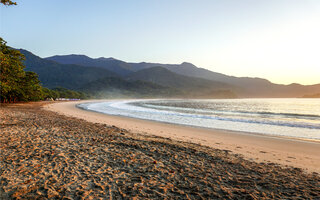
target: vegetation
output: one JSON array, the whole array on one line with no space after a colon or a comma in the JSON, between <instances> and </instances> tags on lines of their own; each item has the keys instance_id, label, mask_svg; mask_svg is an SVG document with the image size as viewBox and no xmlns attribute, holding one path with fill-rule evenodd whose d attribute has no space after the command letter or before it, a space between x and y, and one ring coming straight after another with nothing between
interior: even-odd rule
<instances>
[{"instance_id":1,"label":"vegetation","mask_svg":"<svg viewBox=\"0 0 320 200\"><path fill-rule=\"evenodd\" d=\"M38 77L36 73L32 72L25 72L24 69L25 67L22 62L24 60L24 56L18 51L11 48L7 46L5 41L0 37L0 58L1 62L0 67L0 76L1 98L1 102L31 101L38 100L42 99L42 89L39 83Z\"/></svg>"},{"instance_id":2,"label":"vegetation","mask_svg":"<svg viewBox=\"0 0 320 200\"><path fill-rule=\"evenodd\" d=\"M38 79L38 75L33 72L25 72L24 70L25 66L23 65L24 55L18 51L11 48L7 46L5 41L0 37L0 98L1 102L33 101L43 99L43 93L42 88ZM1 0L1 4L8 5L16 5L16 3L9 0Z\"/></svg>"},{"instance_id":3,"label":"vegetation","mask_svg":"<svg viewBox=\"0 0 320 200\"><path fill-rule=\"evenodd\" d=\"M10 0L1 0L1 4L8 5L8 6L11 5L17 5L16 2L14 2Z\"/></svg>"},{"instance_id":4,"label":"vegetation","mask_svg":"<svg viewBox=\"0 0 320 200\"><path fill-rule=\"evenodd\" d=\"M90 97L86 94L81 92L70 90L65 88L59 87L60 88L56 88L52 89L53 90L47 88L43 88L44 99L51 100L49 99L55 100L60 98L75 99L86 99Z\"/></svg>"},{"instance_id":5,"label":"vegetation","mask_svg":"<svg viewBox=\"0 0 320 200\"><path fill-rule=\"evenodd\" d=\"M163 86L149 82L143 81L137 80L139 81L130 81L117 77L105 77L107 78L100 79L89 83L83 86L80 90L96 98L111 98L134 97L166 97L175 96L181 93L180 91L176 89Z\"/></svg>"},{"instance_id":6,"label":"vegetation","mask_svg":"<svg viewBox=\"0 0 320 200\"><path fill-rule=\"evenodd\" d=\"M51 90L47 88L42 87L38 78L38 75L34 72L24 71L25 65L24 67L23 61L25 57L17 50L11 48L7 46L5 41L0 37L0 61L1 59L0 68L0 98L2 103L11 103L18 102L35 101L47 99L68 98L79 99L88 98L84 93L78 92L62 88L58 88Z\"/></svg>"},{"instance_id":7,"label":"vegetation","mask_svg":"<svg viewBox=\"0 0 320 200\"><path fill-rule=\"evenodd\" d=\"M118 75L106 69L95 67L89 67L71 64L60 64L56 62L44 59L37 56L26 50L21 49L19 50L26 58L25 63L27 71L32 71L38 74L42 85L48 88L54 88L61 87L73 90L79 90L83 86L90 82L103 78L112 76L116 77Z\"/></svg>"},{"instance_id":8,"label":"vegetation","mask_svg":"<svg viewBox=\"0 0 320 200\"><path fill-rule=\"evenodd\" d=\"M90 59L80 55L82 65L84 61L89 62L90 66L82 66L77 63L67 64L70 60L80 59L78 55L73 55L67 59L67 63L63 64L49 60L43 59L25 50L16 50L7 46L4 40L0 37L1 47L1 72L0 76L1 96L1 102L10 102L33 101L48 99L54 100L59 98L78 99L84 99L89 97L88 93L93 97L103 98L119 96L130 97L160 97L189 96L201 98L199 94L203 95L202 89L206 88L205 95L213 96L212 94L220 96L224 92L212 90L214 88L226 85L202 79L182 76L174 73L162 67L155 67L134 73L130 69L129 64L119 60L102 58L96 59ZM1 4L8 5L16 5L16 3L9 0L1 0ZM122 77L120 75L128 75L129 71L133 75ZM80 90L83 92L74 91L72 90Z\"/></svg>"}]
</instances>

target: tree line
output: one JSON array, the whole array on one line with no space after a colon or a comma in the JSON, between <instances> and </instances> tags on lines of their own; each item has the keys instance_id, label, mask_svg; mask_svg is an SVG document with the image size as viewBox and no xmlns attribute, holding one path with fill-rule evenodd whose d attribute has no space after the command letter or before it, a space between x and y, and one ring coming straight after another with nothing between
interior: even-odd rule
<instances>
[{"instance_id":1,"label":"tree line","mask_svg":"<svg viewBox=\"0 0 320 200\"><path fill-rule=\"evenodd\" d=\"M58 98L63 98L82 99L88 97L83 93L65 89L63 88L50 89L42 87L38 78L37 74L33 72L24 71L25 66L23 65L24 55L20 51L13 49L6 45L6 43L0 36L0 97L1 103L12 103L17 102L36 101L43 100L47 99L54 100Z\"/></svg>"},{"instance_id":2,"label":"tree line","mask_svg":"<svg viewBox=\"0 0 320 200\"><path fill-rule=\"evenodd\" d=\"M25 65L24 67L23 61L25 58L23 54L19 51L14 49L7 46L5 41L0 36L0 99L1 103L10 103L26 101L36 101L49 99L54 100L58 98L65 98L80 99L89 98L83 93L74 91L62 88L49 89L41 86L40 82L36 73L27 71L28 72L24 71ZM16 2L9 0L1 0L0 3L6 6L17 5Z\"/></svg>"}]
</instances>

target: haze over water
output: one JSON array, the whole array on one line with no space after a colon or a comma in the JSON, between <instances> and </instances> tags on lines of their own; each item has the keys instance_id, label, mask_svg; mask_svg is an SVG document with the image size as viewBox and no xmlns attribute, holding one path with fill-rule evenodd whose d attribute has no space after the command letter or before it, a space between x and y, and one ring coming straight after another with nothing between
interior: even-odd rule
<instances>
[{"instance_id":1,"label":"haze over water","mask_svg":"<svg viewBox=\"0 0 320 200\"><path fill-rule=\"evenodd\" d=\"M320 140L320 99L206 99L204 100L132 100L82 104L78 106L85 109L108 114L170 123L207 128L219 129L246 132L279 136L283 136L304 139Z\"/></svg>"}]
</instances>

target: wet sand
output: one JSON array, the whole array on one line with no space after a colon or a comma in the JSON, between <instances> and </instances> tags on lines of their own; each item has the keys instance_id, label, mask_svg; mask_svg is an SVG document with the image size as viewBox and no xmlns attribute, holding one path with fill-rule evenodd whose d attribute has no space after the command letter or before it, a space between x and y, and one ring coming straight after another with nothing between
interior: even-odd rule
<instances>
[{"instance_id":1,"label":"wet sand","mask_svg":"<svg viewBox=\"0 0 320 200\"><path fill-rule=\"evenodd\" d=\"M128 119L119 120L119 127L113 126L106 123L94 123L87 120L112 120L95 113L79 110L74 107L75 102L62 104L56 103L49 105L50 109L58 109L54 106L68 105L77 117L83 116L86 120L59 114L42 109L49 103L43 102L36 103L5 105L0 106L0 199L295 199L317 199L320 195L320 174L307 172L297 168L285 167L271 163L262 163L250 161L239 154L235 154L217 144L213 148L202 145L155 136L149 133L143 134L125 129L120 125L129 124ZM158 124L159 128L159 133L169 131L162 124ZM155 126L146 125L146 121L141 121L146 130Z\"/></svg>"},{"instance_id":2,"label":"wet sand","mask_svg":"<svg viewBox=\"0 0 320 200\"><path fill-rule=\"evenodd\" d=\"M81 102L65 102L61 103L51 104L45 108L65 115L75 117L96 123L101 123L116 126L127 130L131 132L141 133L174 139L176 140L195 143L215 148L231 151L245 156L247 159L258 162L271 162L280 164L286 166L298 167L310 172L316 172L320 173L320 142L300 140L288 138L260 135L249 133L219 130L199 128L157 122L124 117L114 116L83 110L75 106ZM83 101L82 103L89 102L87 101Z\"/></svg>"}]
</instances>

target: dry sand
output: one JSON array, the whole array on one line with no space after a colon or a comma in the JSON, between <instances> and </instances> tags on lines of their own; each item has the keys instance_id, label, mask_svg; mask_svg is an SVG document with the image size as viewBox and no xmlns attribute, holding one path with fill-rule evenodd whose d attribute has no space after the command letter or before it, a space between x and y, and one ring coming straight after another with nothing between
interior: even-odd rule
<instances>
[{"instance_id":1,"label":"dry sand","mask_svg":"<svg viewBox=\"0 0 320 200\"><path fill-rule=\"evenodd\" d=\"M320 195L320 176L316 173L307 173L299 168L285 167L271 163L261 163L253 162L243 158L240 154L233 154L226 150L228 138L233 138L234 133L228 133L228 137L224 137L227 133L223 133L215 139L225 143L219 145L212 142L211 146L221 149L212 148L201 145L145 134L133 133L125 129L100 123L93 123L85 120L58 114L41 108L49 102L40 102L35 103L0 105L0 199L63 199L67 200L76 199L317 199ZM160 136L164 132L178 134L190 131L190 135L196 133L204 138L211 138L214 131L207 132L208 136L204 137L206 132L189 128L152 123L144 121L133 121L122 118L118 119L85 111L74 108L75 103L53 104L50 109L61 109L79 117L105 123L116 122L123 127L131 125L133 130L140 131L139 126L143 127L145 131L153 134L154 128ZM244 141L239 143L245 148L250 145L260 148ZM307 149L311 143L303 143ZM235 145L239 145L237 140L233 139ZM238 135L239 140L244 136ZM263 139L256 138L256 142Z\"/></svg>"},{"instance_id":2,"label":"dry sand","mask_svg":"<svg viewBox=\"0 0 320 200\"><path fill-rule=\"evenodd\" d=\"M316 172L320 173L320 142L316 141L307 141L294 139L290 138L276 137L239 132L219 130L199 128L170 124L124 117L114 116L84 110L76 107L77 104L82 103L91 102L93 101L77 101L73 102L66 102L50 104L46 106L46 109L65 115L87 120L88 122L101 123L122 128L132 132L159 136L187 142L195 143L219 149L228 150L232 151L234 153L243 155L248 159L257 162L268 162L277 163L285 166L289 166L301 168L309 172ZM96 102L107 101L105 100L96 100Z\"/></svg>"}]
</instances>

